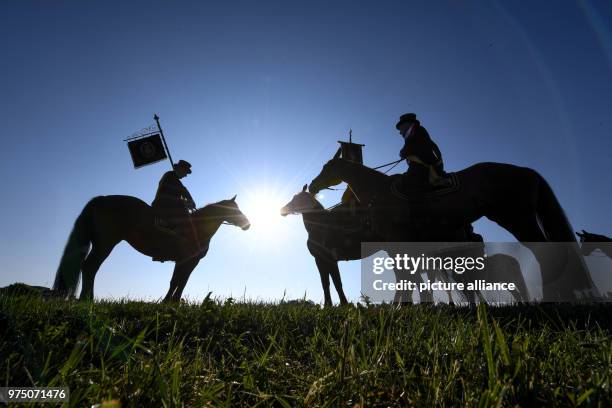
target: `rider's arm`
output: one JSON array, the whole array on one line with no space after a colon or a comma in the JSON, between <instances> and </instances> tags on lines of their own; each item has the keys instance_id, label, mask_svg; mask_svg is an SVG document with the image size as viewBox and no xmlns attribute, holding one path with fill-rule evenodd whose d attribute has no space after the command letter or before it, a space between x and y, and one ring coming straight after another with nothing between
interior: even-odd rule
<instances>
[{"instance_id":1,"label":"rider's arm","mask_svg":"<svg viewBox=\"0 0 612 408\"><path fill-rule=\"evenodd\" d=\"M400 153L401 156L405 158L410 156L414 156L428 165L435 165L441 158L441 154L438 148L435 144L429 137L422 134L417 134L406 139L405 144Z\"/></svg>"},{"instance_id":2,"label":"rider's arm","mask_svg":"<svg viewBox=\"0 0 612 408\"><path fill-rule=\"evenodd\" d=\"M182 189L183 187L183 191L181 194L185 199L192 202L194 201L191 195L187 189L181 183Z\"/></svg>"},{"instance_id":3,"label":"rider's arm","mask_svg":"<svg viewBox=\"0 0 612 408\"><path fill-rule=\"evenodd\" d=\"M161 191L162 189L162 194L170 197L181 198L192 201L193 202L191 195L174 172L167 172L162 179L160 186Z\"/></svg>"},{"instance_id":4,"label":"rider's arm","mask_svg":"<svg viewBox=\"0 0 612 408\"><path fill-rule=\"evenodd\" d=\"M178 194L181 197L186 201L188 207L191 208L195 208L195 203L191 195L187 189L177 177L176 180L176 185L175 187Z\"/></svg>"}]
</instances>

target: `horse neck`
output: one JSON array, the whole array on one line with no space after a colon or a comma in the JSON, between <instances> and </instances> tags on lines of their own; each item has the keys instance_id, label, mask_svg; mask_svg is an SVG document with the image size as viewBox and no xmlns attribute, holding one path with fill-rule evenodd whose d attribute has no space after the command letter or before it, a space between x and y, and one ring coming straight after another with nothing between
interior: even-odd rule
<instances>
[{"instance_id":1,"label":"horse neck","mask_svg":"<svg viewBox=\"0 0 612 408\"><path fill-rule=\"evenodd\" d=\"M195 215L197 222L199 232L199 236L209 238L213 236L219 228L225 219L222 212L222 208L215 204L210 204L198 210Z\"/></svg>"},{"instance_id":2,"label":"horse neck","mask_svg":"<svg viewBox=\"0 0 612 408\"><path fill-rule=\"evenodd\" d=\"M303 221L306 226L313 223L317 223L325 214L325 209L323 205L317 200L313 197L314 208L302 212Z\"/></svg>"},{"instance_id":3,"label":"horse neck","mask_svg":"<svg viewBox=\"0 0 612 408\"><path fill-rule=\"evenodd\" d=\"M361 201L370 201L374 193L374 191L382 186L387 176L377 171L367 167L361 164L342 159L336 159L334 170L336 171L336 176L351 186L352 189Z\"/></svg>"}]
</instances>

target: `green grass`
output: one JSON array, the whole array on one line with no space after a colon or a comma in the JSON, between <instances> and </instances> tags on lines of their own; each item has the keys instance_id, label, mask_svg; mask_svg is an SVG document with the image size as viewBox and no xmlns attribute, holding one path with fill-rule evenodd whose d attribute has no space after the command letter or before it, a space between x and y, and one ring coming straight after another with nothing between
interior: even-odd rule
<instances>
[{"instance_id":1,"label":"green grass","mask_svg":"<svg viewBox=\"0 0 612 408\"><path fill-rule=\"evenodd\" d=\"M222 303L208 299L199 304L168 305L136 302L68 302L27 297L0 296L0 386L68 386L71 391L70 406L80 407L115 400L115 406L343 406L611 406L612 346L612 308L606 305L586 306L549 305L468 309L445 306L415 305L398 308L390 306L363 306L324 309L307 304Z\"/></svg>"}]
</instances>

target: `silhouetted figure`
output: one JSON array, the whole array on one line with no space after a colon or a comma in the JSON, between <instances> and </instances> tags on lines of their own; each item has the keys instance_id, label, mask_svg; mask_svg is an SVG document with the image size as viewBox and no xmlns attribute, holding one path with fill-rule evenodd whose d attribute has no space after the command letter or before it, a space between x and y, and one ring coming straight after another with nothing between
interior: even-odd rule
<instances>
[{"instance_id":1,"label":"silhouetted figure","mask_svg":"<svg viewBox=\"0 0 612 408\"><path fill-rule=\"evenodd\" d=\"M94 197L87 203L77 218L70 234L56 274L53 289L58 296L71 298L75 294L82 275L82 286L80 299L92 299L94 295L94 279L101 265L116 245L125 240L135 249L143 254L162 261L175 261L175 267L165 301L180 301L182 292L192 272L199 262L208 252L210 241L221 225L225 223L237 226L244 230L250 228L250 222L241 211L233 198L208 205L191 213L194 228L192 238L179 236L173 232L156 226L154 211L147 203L135 197L114 195Z\"/></svg>"},{"instance_id":2,"label":"silhouetted figure","mask_svg":"<svg viewBox=\"0 0 612 408\"><path fill-rule=\"evenodd\" d=\"M406 142L400 152L400 157L406 159L409 167L406 173L405 181L411 186L425 188L433 186L443 185L445 180L441 177L445 174L444 172L442 155L436 143L431 139L429 134L416 118L416 114L412 113L408 113L401 116L396 127Z\"/></svg>"},{"instance_id":3,"label":"silhouetted figure","mask_svg":"<svg viewBox=\"0 0 612 408\"><path fill-rule=\"evenodd\" d=\"M184 160L181 160L173 166L174 170L166 172L160 180L156 196L151 205L157 215L163 222L159 225L169 228L184 236L190 230L187 225L189 218L189 210L195 210L195 205L194 201L186 187L182 184L181 179L191 173L191 164Z\"/></svg>"},{"instance_id":4,"label":"silhouetted figure","mask_svg":"<svg viewBox=\"0 0 612 408\"><path fill-rule=\"evenodd\" d=\"M367 209L363 207L351 208L350 202L345 202L327 211L314 195L306 191L308 185L304 185L302 191L294 196L292 200L279 211L282 216L293 214L302 214L305 227L308 234L307 246L310 253L314 258L320 275L324 296L324 306L332 306L332 301L330 291L330 276L337 291L339 299L341 305L347 305L348 301L343 291L341 278L337 261L359 260L372 254L362 251L361 242L377 242L381 241L380 237L373 235L367 226Z\"/></svg>"}]
</instances>

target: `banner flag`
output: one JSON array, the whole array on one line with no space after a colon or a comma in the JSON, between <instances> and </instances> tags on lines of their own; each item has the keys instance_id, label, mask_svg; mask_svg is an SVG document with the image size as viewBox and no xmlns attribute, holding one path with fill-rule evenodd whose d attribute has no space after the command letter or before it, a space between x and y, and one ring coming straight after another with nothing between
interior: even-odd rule
<instances>
[{"instance_id":1,"label":"banner flag","mask_svg":"<svg viewBox=\"0 0 612 408\"><path fill-rule=\"evenodd\" d=\"M143 166L158 162L167 158L168 157L165 150L159 133L154 134L149 136L136 139L128 142L128 147L134 164L134 168L139 168Z\"/></svg>"}]
</instances>

